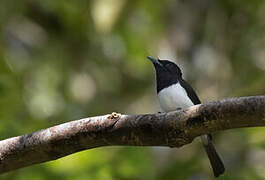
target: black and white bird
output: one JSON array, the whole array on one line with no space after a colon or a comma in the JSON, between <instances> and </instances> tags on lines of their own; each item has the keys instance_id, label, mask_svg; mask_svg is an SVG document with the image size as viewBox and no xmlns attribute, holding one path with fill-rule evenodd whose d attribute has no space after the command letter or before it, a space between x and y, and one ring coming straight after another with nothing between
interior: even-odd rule
<instances>
[{"instance_id":1,"label":"black and white bird","mask_svg":"<svg viewBox=\"0 0 265 180\"><path fill-rule=\"evenodd\" d=\"M187 108L196 104L201 104L200 100L193 89L182 77L182 73L180 68L174 63L170 61L166 60L161 60L148 56L147 58L152 61L156 71L156 75L157 91L158 99L162 110L166 112L174 111L179 109L183 109ZM225 170L224 165L221 159L217 153L213 144L211 134L203 135L202 134L201 138L204 148L207 154L214 173L214 176L217 177L222 174L223 174Z\"/></svg>"}]
</instances>

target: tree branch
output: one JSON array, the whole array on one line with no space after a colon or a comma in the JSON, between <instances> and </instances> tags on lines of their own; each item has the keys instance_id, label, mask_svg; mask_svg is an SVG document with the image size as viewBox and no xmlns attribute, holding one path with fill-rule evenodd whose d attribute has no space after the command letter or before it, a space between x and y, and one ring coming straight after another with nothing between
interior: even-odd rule
<instances>
[{"instance_id":1,"label":"tree branch","mask_svg":"<svg viewBox=\"0 0 265 180\"><path fill-rule=\"evenodd\" d=\"M119 145L148 146L160 146L179 147L192 142L194 138L200 135L233 128L265 126L265 96L254 96L252 97L246 97L227 99L194 106L187 109L168 113L149 114L141 115L122 115L117 113L113 113L109 115L87 118L73 121L55 126L29 134L11 138L0 141L0 173L6 172L38 163L54 160L79 151L102 146Z\"/></svg>"}]
</instances>

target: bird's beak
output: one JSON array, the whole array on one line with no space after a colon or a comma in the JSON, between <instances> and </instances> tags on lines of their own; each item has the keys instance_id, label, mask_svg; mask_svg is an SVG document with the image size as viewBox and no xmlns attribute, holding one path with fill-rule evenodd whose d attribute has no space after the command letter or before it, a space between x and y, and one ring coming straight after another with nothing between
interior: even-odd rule
<instances>
[{"instance_id":1,"label":"bird's beak","mask_svg":"<svg viewBox=\"0 0 265 180\"><path fill-rule=\"evenodd\" d=\"M156 59L150 56L147 56L148 59L152 61L153 64L158 64L156 65L164 66L157 60L159 59Z\"/></svg>"}]
</instances>

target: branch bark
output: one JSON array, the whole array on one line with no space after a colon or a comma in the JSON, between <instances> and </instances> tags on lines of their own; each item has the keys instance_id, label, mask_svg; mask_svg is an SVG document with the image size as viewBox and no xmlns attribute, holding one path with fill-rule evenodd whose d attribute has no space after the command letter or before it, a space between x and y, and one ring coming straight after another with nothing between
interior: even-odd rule
<instances>
[{"instance_id":1,"label":"branch bark","mask_svg":"<svg viewBox=\"0 0 265 180\"><path fill-rule=\"evenodd\" d=\"M226 99L214 102L193 106L187 109L173 112L165 113L137 115L122 115L118 113L114 113L107 115L82 119L69 122L38 131L33 133L15 137L0 141L0 173L6 172L38 163L54 160L82 150L104 146L124 145L141 146L158 146L179 147L192 142L194 138L203 134L229 129L245 127L265 126L265 96L253 96L251 97L246 97Z\"/></svg>"}]
</instances>

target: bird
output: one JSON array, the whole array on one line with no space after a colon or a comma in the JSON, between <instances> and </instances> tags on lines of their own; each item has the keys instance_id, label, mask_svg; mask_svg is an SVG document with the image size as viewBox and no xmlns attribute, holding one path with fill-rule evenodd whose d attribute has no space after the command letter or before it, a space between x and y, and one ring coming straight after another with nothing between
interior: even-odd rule
<instances>
[{"instance_id":1,"label":"bird","mask_svg":"<svg viewBox=\"0 0 265 180\"><path fill-rule=\"evenodd\" d=\"M162 60L154 58L150 56L146 57L153 63L156 73L156 84L158 100L162 110L165 112L176 111L174 110L184 109L197 104L202 104L199 98L193 89L182 77L182 72L178 65L171 61L167 60ZM208 157L215 177L217 177L223 174L225 170L225 167L212 142L212 134L206 134L200 136L202 143Z\"/></svg>"}]
</instances>

